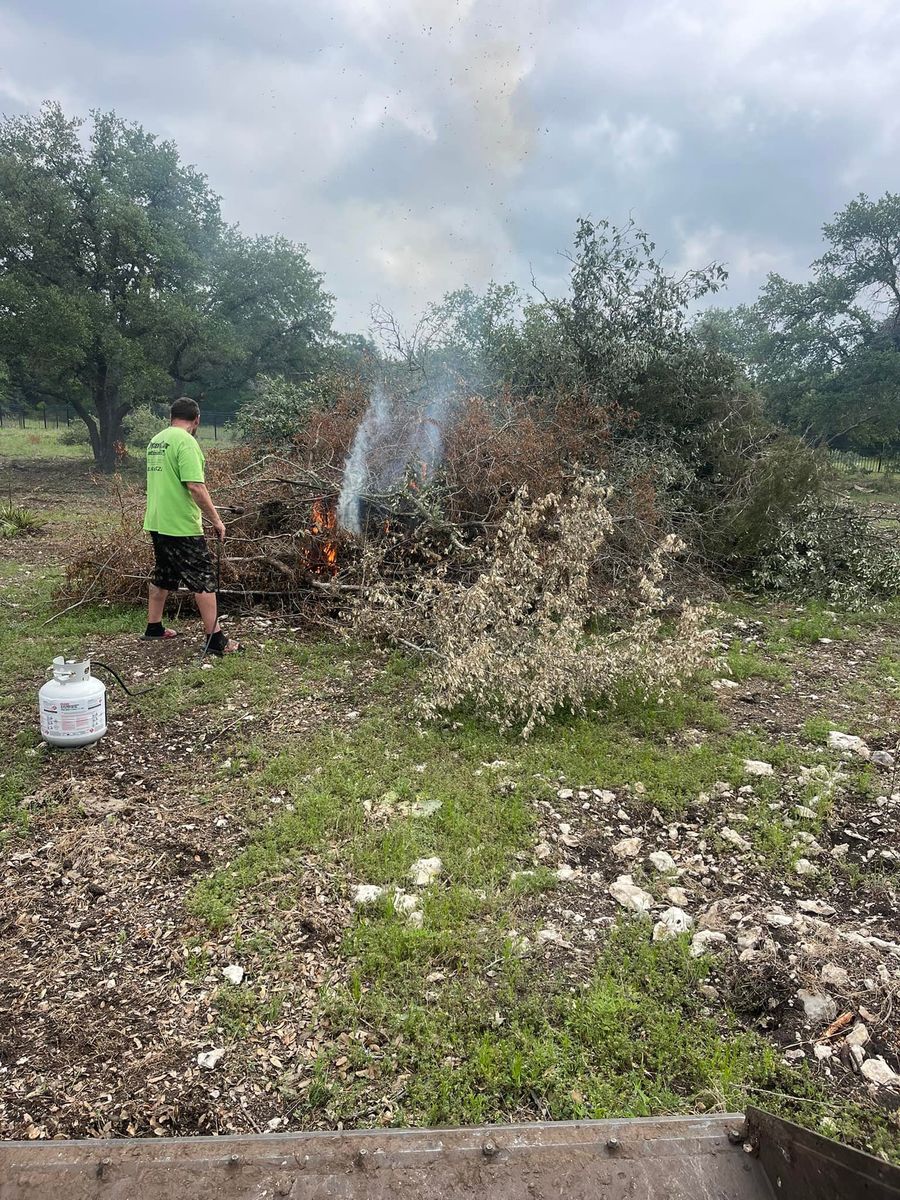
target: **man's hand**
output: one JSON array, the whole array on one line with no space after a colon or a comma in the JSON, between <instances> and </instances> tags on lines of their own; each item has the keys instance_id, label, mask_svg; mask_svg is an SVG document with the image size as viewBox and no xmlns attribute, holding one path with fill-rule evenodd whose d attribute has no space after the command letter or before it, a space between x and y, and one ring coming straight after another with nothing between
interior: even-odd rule
<instances>
[{"instance_id":1,"label":"man's hand","mask_svg":"<svg viewBox=\"0 0 900 1200\"><path fill-rule=\"evenodd\" d=\"M196 503L212 526L219 541L224 541L225 535L225 527L204 483L189 482L185 484Z\"/></svg>"}]
</instances>

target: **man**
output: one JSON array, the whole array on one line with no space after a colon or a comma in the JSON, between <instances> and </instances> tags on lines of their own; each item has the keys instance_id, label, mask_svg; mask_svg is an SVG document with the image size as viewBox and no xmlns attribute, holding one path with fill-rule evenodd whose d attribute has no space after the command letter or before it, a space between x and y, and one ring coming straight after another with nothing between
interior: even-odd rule
<instances>
[{"instance_id":1,"label":"man","mask_svg":"<svg viewBox=\"0 0 900 1200\"><path fill-rule=\"evenodd\" d=\"M202 513L209 520L220 543L225 539L225 527L205 485L205 460L195 435L200 422L198 402L182 396L171 404L171 425L153 437L147 448L147 505L143 528L151 534L156 559L149 590L148 621L144 638L151 640L175 637L175 631L163 627L162 618L167 595L182 584L193 593L204 625L207 652L221 657L241 649L238 643L226 637L219 625L217 611L217 580L202 528Z\"/></svg>"}]
</instances>

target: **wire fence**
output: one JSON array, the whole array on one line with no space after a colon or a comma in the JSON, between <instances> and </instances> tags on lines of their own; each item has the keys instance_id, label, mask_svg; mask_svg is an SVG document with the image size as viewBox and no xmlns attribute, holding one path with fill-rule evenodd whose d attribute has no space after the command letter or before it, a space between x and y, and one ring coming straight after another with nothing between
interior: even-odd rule
<instances>
[{"instance_id":1,"label":"wire fence","mask_svg":"<svg viewBox=\"0 0 900 1200\"><path fill-rule=\"evenodd\" d=\"M831 462L840 469L857 471L876 474L900 474L900 456L863 455L852 451L830 450L829 457Z\"/></svg>"},{"instance_id":2,"label":"wire fence","mask_svg":"<svg viewBox=\"0 0 900 1200\"><path fill-rule=\"evenodd\" d=\"M37 409L19 405L0 405L0 429L43 430L61 430L82 424L78 415L70 405L47 405ZM233 417L225 413L204 409L198 433L199 438L213 441L230 440L230 427ZM159 407L160 422L168 421L167 409Z\"/></svg>"}]
</instances>

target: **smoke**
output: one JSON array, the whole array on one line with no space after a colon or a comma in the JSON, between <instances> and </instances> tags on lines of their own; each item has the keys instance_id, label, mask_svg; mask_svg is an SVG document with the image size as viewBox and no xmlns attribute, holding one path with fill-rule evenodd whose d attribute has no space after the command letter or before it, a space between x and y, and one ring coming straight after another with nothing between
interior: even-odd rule
<instances>
[{"instance_id":1,"label":"smoke","mask_svg":"<svg viewBox=\"0 0 900 1200\"><path fill-rule=\"evenodd\" d=\"M420 479L432 477L441 460L443 452L443 427L448 401L445 393L435 393L416 401L391 399L380 382L374 388L364 415L356 431L345 466L336 512L339 526L361 536L363 500L387 493L412 475Z\"/></svg>"}]
</instances>

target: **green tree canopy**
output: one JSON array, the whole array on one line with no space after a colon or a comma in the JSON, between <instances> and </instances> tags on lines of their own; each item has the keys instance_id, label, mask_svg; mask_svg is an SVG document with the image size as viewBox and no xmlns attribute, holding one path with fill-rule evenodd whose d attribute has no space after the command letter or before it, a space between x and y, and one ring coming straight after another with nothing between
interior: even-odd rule
<instances>
[{"instance_id":1,"label":"green tree canopy","mask_svg":"<svg viewBox=\"0 0 900 1200\"><path fill-rule=\"evenodd\" d=\"M699 327L706 338L724 337L764 393L773 416L794 429L837 444L850 444L866 450L894 450L900 447L900 195L888 193L875 202L862 194L823 227L828 249L812 266L812 279L794 283L776 274L770 275L756 304L703 318Z\"/></svg>"},{"instance_id":2,"label":"green tree canopy","mask_svg":"<svg viewBox=\"0 0 900 1200\"><path fill-rule=\"evenodd\" d=\"M88 129L79 118L67 118L57 104L45 104L39 114L5 119L0 129L0 356L7 365L11 388L31 404L46 400L71 403L88 428L96 461L105 468L112 466L124 416L137 404L165 399L182 392L214 402L237 396L258 373L284 371L301 378L314 373L331 328L331 301L304 250L281 238L248 238L222 221L219 202L201 173L181 161L176 147L109 113L94 112Z\"/></svg>"}]
</instances>

